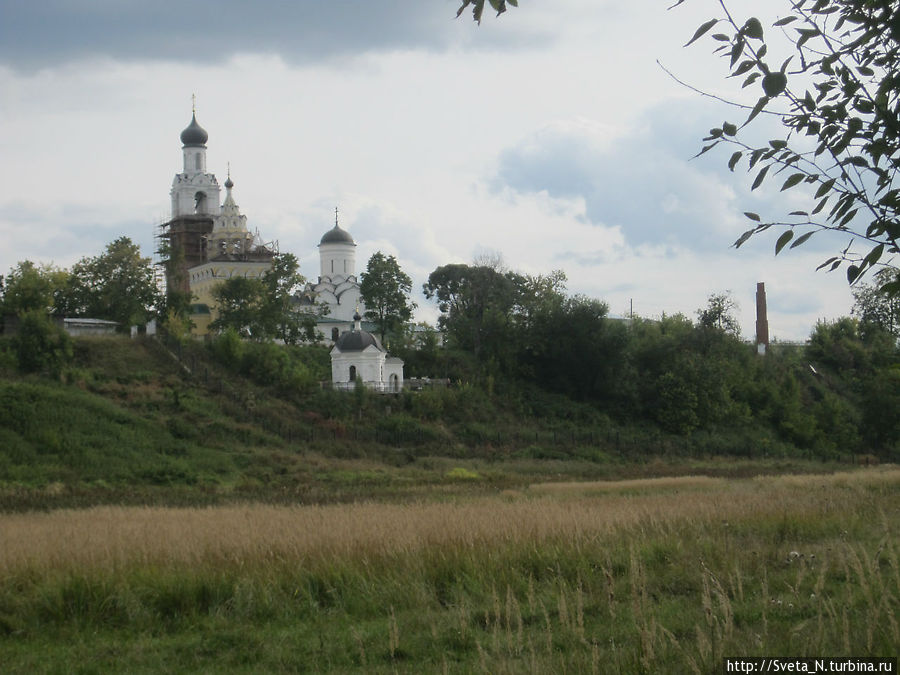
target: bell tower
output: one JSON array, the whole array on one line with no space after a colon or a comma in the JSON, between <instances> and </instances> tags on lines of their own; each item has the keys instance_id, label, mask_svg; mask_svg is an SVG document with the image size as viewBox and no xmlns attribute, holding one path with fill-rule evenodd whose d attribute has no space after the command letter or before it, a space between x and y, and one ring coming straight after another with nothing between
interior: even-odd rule
<instances>
[{"instance_id":1,"label":"bell tower","mask_svg":"<svg viewBox=\"0 0 900 675\"><path fill-rule=\"evenodd\" d=\"M206 155L208 134L198 123L196 117L196 109L195 104L192 108L192 121L181 133L180 138L183 145L183 171L175 176L171 190L172 204L172 219L187 215L214 215L218 213L220 204L220 187L214 174L207 173Z\"/></svg>"}]
</instances>

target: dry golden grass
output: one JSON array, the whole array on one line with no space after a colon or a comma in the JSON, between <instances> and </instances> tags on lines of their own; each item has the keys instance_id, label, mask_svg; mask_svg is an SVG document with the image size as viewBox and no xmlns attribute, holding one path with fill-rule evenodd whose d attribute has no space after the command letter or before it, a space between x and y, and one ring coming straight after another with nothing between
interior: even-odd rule
<instances>
[{"instance_id":1,"label":"dry golden grass","mask_svg":"<svg viewBox=\"0 0 900 675\"><path fill-rule=\"evenodd\" d=\"M830 508L852 508L865 490L900 485L900 468L886 466L833 475L771 477L732 481L694 477L608 483L542 485L518 495L507 494L448 503L426 502L396 505L379 503L289 507L254 505L197 509L109 507L0 516L0 576L29 570L45 572L109 572L139 566L251 565L260 563L328 561L337 558L356 560L414 553L423 549L462 548L532 543L561 538L571 542L586 541L627 528L671 525L684 520L697 524L787 512L812 515L821 511L824 498Z\"/></svg>"}]
</instances>

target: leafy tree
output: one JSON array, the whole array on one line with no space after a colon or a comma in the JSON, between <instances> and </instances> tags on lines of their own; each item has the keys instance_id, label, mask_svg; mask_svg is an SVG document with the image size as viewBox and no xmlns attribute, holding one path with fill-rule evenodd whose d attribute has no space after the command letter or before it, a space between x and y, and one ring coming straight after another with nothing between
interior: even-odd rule
<instances>
[{"instance_id":1,"label":"leafy tree","mask_svg":"<svg viewBox=\"0 0 900 675\"><path fill-rule=\"evenodd\" d=\"M304 340L311 341L315 339L315 321L313 317L294 311L293 304L294 293L300 289L306 281L299 271L299 264L294 254L285 253L274 256L271 267L262 276L262 296L259 325L265 336L280 339L289 344L295 344Z\"/></svg>"},{"instance_id":2,"label":"leafy tree","mask_svg":"<svg viewBox=\"0 0 900 675\"><path fill-rule=\"evenodd\" d=\"M368 261L366 271L361 275L360 286L360 296L366 307L365 317L376 324L382 343L387 333L400 331L404 323L411 319L413 309L417 306L409 300L412 284L410 277L403 272L394 256L386 256L379 251L373 254Z\"/></svg>"},{"instance_id":3,"label":"leafy tree","mask_svg":"<svg viewBox=\"0 0 900 675\"><path fill-rule=\"evenodd\" d=\"M231 277L213 290L218 316L209 326L214 330L225 331L229 329L250 336L259 341L279 339L288 344L294 344L306 340L311 341L315 339L315 318L293 310L292 297L296 290L306 282L299 272L299 265L294 254L280 254L275 257L270 268L259 278Z\"/></svg>"},{"instance_id":4,"label":"leafy tree","mask_svg":"<svg viewBox=\"0 0 900 675\"><path fill-rule=\"evenodd\" d=\"M101 255L91 258L83 258L72 267L65 293L65 313L114 321L118 322L122 331L132 325L144 323L155 316L163 304L163 297L157 285L151 259L142 256L139 246L126 237L120 237L109 244Z\"/></svg>"},{"instance_id":5,"label":"leafy tree","mask_svg":"<svg viewBox=\"0 0 900 675\"><path fill-rule=\"evenodd\" d=\"M33 262L26 260L18 263L16 267L11 269L4 282L3 292L0 298L0 315L20 315L33 310L40 310L46 313L64 313L56 310L61 303L61 296L67 283L68 273L51 265L36 266Z\"/></svg>"},{"instance_id":6,"label":"leafy tree","mask_svg":"<svg viewBox=\"0 0 900 675\"><path fill-rule=\"evenodd\" d=\"M446 332L447 338L453 347L469 351L482 363L493 361L497 363L506 361L511 340L511 314L517 303L521 277L511 272L502 273L490 267L459 264L450 264L435 268L422 288L427 299L436 299L442 314L439 318L439 327Z\"/></svg>"},{"instance_id":7,"label":"leafy tree","mask_svg":"<svg viewBox=\"0 0 900 675\"><path fill-rule=\"evenodd\" d=\"M881 289L897 279L898 271L885 268L879 271L875 276L875 284L857 284L853 290L854 304L852 313L859 317L863 334L867 335L873 327L886 332L896 339L900 337L900 294L893 295Z\"/></svg>"},{"instance_id":8,"label":"leafy tree","mask_svg":"<svg viewBox=\"0 0 900 675\"><path fill-rule=\"evenodd\" d=\"M265 303L265 286L260 279L237 276L227 279L212 290L218 317L210 323L210 328L219 331L233 330L256 339L264 339L265 333L262 321L263 308Z\"/></svg>"},{"instance_id":9,"label":"leafy tree","mask_svg":"<svg viewBox=\"0 0 900 675\"><path fill-rule=\"evenodd\" d=\"M162 261L162 265L167 280L165 297L160 304L159 315L161 323L170 335L180 339L186 339L194 325L190 318L192 300L194 296L189 290L184 290L187 285L186 276L186 271L183 264L184 258L184 252L182 247L172 247L170 241L166 238L162 238L159 243L157 253Z\"/></svg>"},{"instance_id":10,"label":"leafy tree","mask_svg":"<svg viewBox=\"0 0 900 675\"><path fill-rule=\"evenodd\" d=\"M707 307L697 311L699 323L702 327L716 330L736 336L740 336L740 326L734 314L738 306L730 292L710 294Z\"/></svg>"},{"instance_id":11,"label":"leafy tree","mask_svg":"<svg viewBox=\"0 0 900 675\"><path fill-rule=\"evenodd\" d=\"M715 52L727 60L731 77L741 78L744 88L760 89L756 105L745 106L746 117L711 130L699 155L722 143L734 149L727 164L732 171L743 162L754 175L752 189L780 173L781 190L801 190L811 206L771 220L747 211L747 217L756 223L734 243L737 248L751 237L772 228L781 231L775 243L776 254L789 245L792 249L820 233L836 233L851 243L818 266L833 270L846 263L846 275L851 283L875 266L894 265L890 256L900 252L900 185L896 184L900 160L900 75L897 56L900 43L896 0L791 0L791 12L773 23L775 30L767 33L758 17L737 18L724 0L719 0L720 13L697 28L688 46L714 28ZM761 145L747 140L748 126L764 112L778 117L785 133ZM882 288L892 294L900 293L900 282L896 278Z\"/></svg>"},{"instance_id":12,"label":"leafy tree","mask_svg":"<svg viewBox=\"0 0 900 675\"><path fill-rule=\"evenodd\" d=\"M45 372L58 376L62 366L72 358L73 350L70 337L54 323L44 308L34 308L21 313L18 330L13 340L14 348L17 355L19 369L24 372Z\"/></svg>"}]
</instances>

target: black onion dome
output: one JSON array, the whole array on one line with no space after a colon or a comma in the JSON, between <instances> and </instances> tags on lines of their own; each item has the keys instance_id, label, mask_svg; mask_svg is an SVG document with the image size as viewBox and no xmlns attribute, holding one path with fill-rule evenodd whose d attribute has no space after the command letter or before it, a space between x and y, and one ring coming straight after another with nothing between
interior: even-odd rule
<instances>
[{"instance_id":1,"label":"black onion dome","mask_svg":"<svg viewBox=\"0 0 900 675\"><path fill-rule=\"evenodd\" d=\"M195 113L193 114L191 124L182 131L180 138L184 146L204 146L208 139L208 134L197 122Z\"/></svg>"},{"instance_id":2,"label":"black onion dome","mask_svg":"<svg viewBox=\"0 0 900 675\"><path fill-rule=\"evenodd\" d=\"M350 233L342 229L336 224L332 229L325 233L320 241L320 245L327 244L347 244L356 245Z\"/></svg>"},{"instance_id":3,"label":"black onion dome","mask_svg":"<svg viewBox=\"0 0 900 675\"><path fill-rule=\"evenodd\" d=\"M383 350L376 337L367 331L352 331L343 333L338 339L335 344L341 352L362 351L370 346L374 346L381 351Z\"/></svg>"},{"instance_id":4,"label":"black onion dome","mask_svg":"<svg viewBox=\"0 0 900 675\"><path fill-rule=\"evenodd\" d=\"M233 188L234 184L229 175L224 183L224 188L229 189Z\"/></svg>"}]
</instances>

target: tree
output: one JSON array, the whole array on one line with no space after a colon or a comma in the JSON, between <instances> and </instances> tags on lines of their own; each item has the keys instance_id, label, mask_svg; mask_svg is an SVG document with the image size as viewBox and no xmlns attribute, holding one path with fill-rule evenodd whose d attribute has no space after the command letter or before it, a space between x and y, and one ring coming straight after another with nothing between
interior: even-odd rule
<instances>
[{"instance_id":1,"label":"tree","mask_svg":"<svg viewBox=\"0 0 900 675\"><path fill-rule=\"evenodd\" d=\"M73 352L71 340L66 332L54 323L43 308L35 308L19 314L20 320L18 329L13 339L19 368L23 372L47 372L52 375L58 376L63 365L71 359Z\"/></svg>"},{"instance_id":2,"label":"tree","mask_svg":"<svg viewBox=\"0 0 900 675\"><path fill-rule=\"evenodd\" d=\"M260 279L236 276L229 278L213 289L212 294L215 300L217 318L209 324L212 330L225 331L232 329L237 332L258 339L264 339L262 316L264 303L265 287Z\"/></svg>"},{"instance_id":3,"label":"tree","mask_svg":"<svg viewBox=\"0 0 900 675\"><path fill-rule=\"evenodd\" d=\"M707 307L697 311L699 323L702 327L716 330L736 336L740 336L740 327L734 313L739 307L729 291L724 293L710 294Z\"/></svg>"},{"instance_id":4,"label":"tree","mask_svg":"<svg viewBox=\"0 0 900 675\"><path fill-rule=\"evenodd\" d=\"M852 313L858 316L860 320L862 333L867 336L873 326L886 332L896 339L900 337L900 295L892 295L883 291L882 288L888 285L898 277L898 271L889 269L881 269L875 276L875 284L857 284L853 291L854 302Z\"/></svg>"},{"instance_id":5,"label":"tree","mask_svg":"<svg viewBox=\"0 0 900 675\"><path fill-rule=\"evenodd\" d=\"M755 224L734 243L738 248L751 237L772 228L781 231L775 242L776 255L787 246L798 247L819 233L835 233L849 239L849 244L818 267L834 270L846 263L846 275L851 284L872 268L895 265L891 256L900 252L900 187L897 180L900 163L900 95L898 3L894 0L791 0L791 12L773 23L775 38L765 32L759 18L737 19L724 0L718 0L720 14L699 26L687 46L714 28L715 52L727 59L730 76L742 78L743 87L761 88L759 99L751 106L739 106L747 111L746 118L711 130L699 155L722 143L734 149L727 164L732 171L743 161L754 175L751 189L757 189L767 178L783 173L782 190L802 191L810 206L770 221L751 211L745 214ZM763 113L777 116L785 130L782 136L761 144L746 140L749 125ZM900 280L894 279L881 289L895 295L900 293ZM777 50L790 54L778 65L784 55L774 56Z\"/></svg>"},{"instance_id":6,"label":"tree","mask_svg":"<svg viewBox=\"0 0 900 675\"><path fill-rule=\"evenodd\" d=\"M513 272L502 273L490 267L459 264L450 264L435 268L422 288L427 299L436 299L442 314L439 318L439 327L446 332L448 340L452 346L471 352L477 359L485 363L491 360L497 362L506 360L510 340L511 314L517 304L521 277Z\"/></svg>"},{"instance_id":7,"label":"tree","mask_svg":"<svg viewBox=\"0 0 900 675\"><path fill-rule=\"evenodd\" d=\"M311 341L315 339L315 318L294 310L292 298L297 289L305 283L305 279L299 272L299 265L295 256L290 253L275 255L271 266L260 278L232 277L212 290L218 316L210 325L211 329L221 331L231 329L260 341L279 339L288 344L294 344L306 340Z\"/></svg>"},{"instance_id":8,"label":"tree","mask_svg":"<svg viewBox=\"0 0 900 675\"><path fill-rule=\"evenodd\" d=\"M101 255L90 258L83 258L72 267L65 293L64 313L116 321L122 331L132 325L145 323L156 315L165 302L157 285L151 259L142 256L139 246L126 237L120 237L109 244Z\"/></svg>"},{"instance_id":9,"label":"tree","mask_svg":"<svg viewBox=\"0 0 900 675\"><path fill-rule=\"evenodd\" d=\"M315 321L313 317L295 311L293 305L293 295L307 282L299 271L299 264L294 254L284 253L274 256L271 267L262 276L262 300L260 309L261 313L259 324L265 336L283 340L287 344L295 344L304 340L311 341L315 339Z\"/></svg>"},{"instance_id":10,"label":"tree","mask_svg":"<svg viewBox=\"0 0 900 675\"><path fill-rule=\"evenodd\" d=\"M49 313L62 314L58 310L61 300L61 295L67 283L68 273L51 265L37 266L28 259L17 264L6 277L0 298L0 315L21 315L34 309Z\"/></svg>"},{"instance_id":11,"label":"tree","mask_svg":"<svg viewBox=\"0 0 900 675\"><path fill-rule=\"evenodd\" d=\"M411 319L413 310L417 305L409 300L412 282L409 276L403 272L394 256L386 256L379 251L373 254L368 261L366 271L361 275L360 286L360 296L366 307L365 317L376 324L382 343L387 333L399 331L405 323Z\"/></svg>"}]
</instances>

